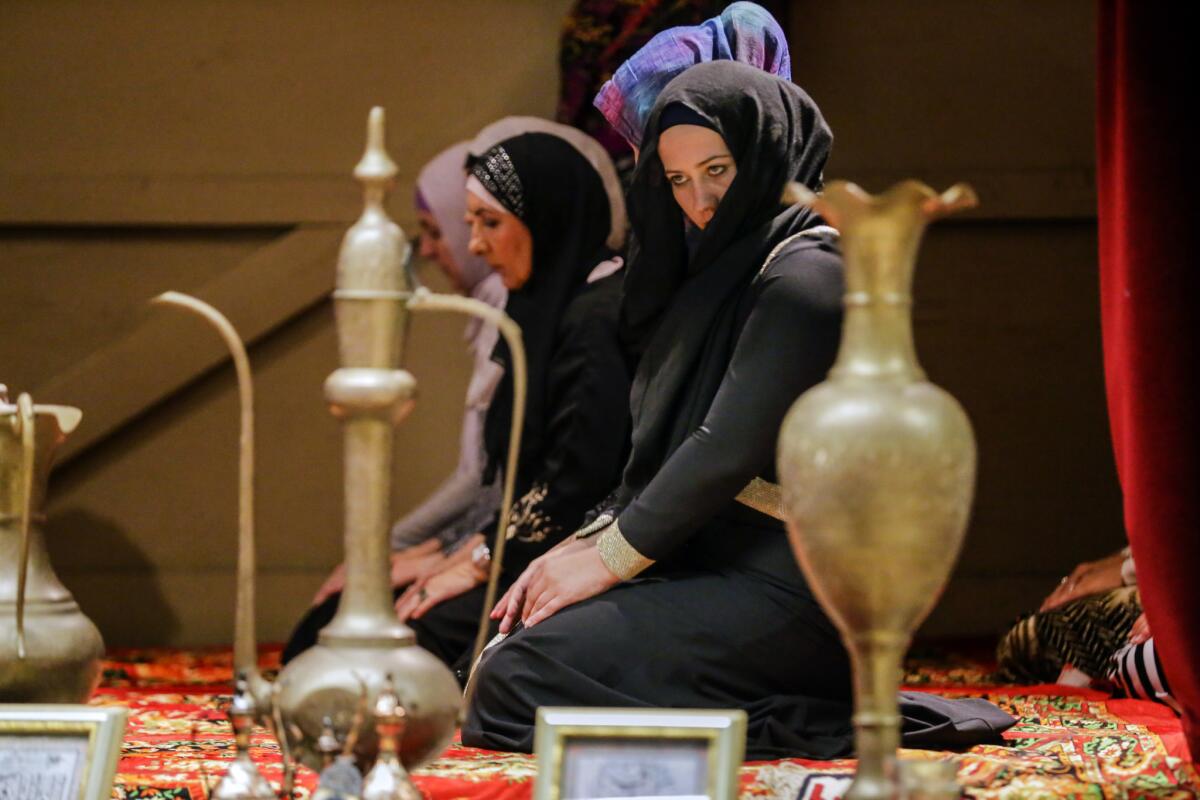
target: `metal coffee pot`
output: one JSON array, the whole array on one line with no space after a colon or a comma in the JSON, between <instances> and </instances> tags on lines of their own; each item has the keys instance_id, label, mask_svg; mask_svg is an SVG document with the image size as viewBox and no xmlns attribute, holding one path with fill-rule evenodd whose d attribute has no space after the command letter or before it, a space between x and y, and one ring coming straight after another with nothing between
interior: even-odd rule
<instances>
[{"instance_id":1,"label":"metal coffee pot","mask_svg":"<svg viewBox=\"0 0 1200 800\"><path fill-rule=\"evenodd\" d=\"M14 404L9 401L6 387L0 384L0 702L79 703L87 699L98 681L103 642L98 629L84 614L52 569L41 530L46 489L55 451L77 427L83 415L78 408L55 405L35 405L28 394L21 393Z\"/></svg>"},{"instance_id":2,"label":"metal coffee pot","mask_svg":"<svg viewBox=\"0 0 1200 800\"><path fill-rule=\"evenodd\" d=\"M394 753L407 770L436 758L450 743L463 702L458 684L448 667L417 644L415 634L395 615L389 578L389 503L395 463L395 428L414 406L417 381L400 366L408 312L447 311L477 316L496 325L513 353L514 409L500 517L509 517L524 404L525 362L519 327L502 312L475 299L435 294L417 285L407 267L412 252L400 229L387 215L383 202L398 170L384 148L384 112L378 107L368 116L368 146L354 173L364 188L364 211L344 237L338 261L334 304L341 364L325 381L325 397L344 430L344 476L346 583L335 617L320 633L318 643L292 660L271 683L259 672L255 646L254 409L251 369L243 343L229 320L203 300L168 291L155 301L181 307L205 319L222 337L235 363L241 407L239 462L239 543L234 663L259 714L295 760L319 770L326 759L321 740L331 730L343 735L362 770L374 763L381 744L375 724L360 710L374 706L381 691L394 691L406 721ZM485 609L494 603L505 537L498 531ZM475 649L481 649L487 622L485 611Z\"/></svg>"}]
</instances>

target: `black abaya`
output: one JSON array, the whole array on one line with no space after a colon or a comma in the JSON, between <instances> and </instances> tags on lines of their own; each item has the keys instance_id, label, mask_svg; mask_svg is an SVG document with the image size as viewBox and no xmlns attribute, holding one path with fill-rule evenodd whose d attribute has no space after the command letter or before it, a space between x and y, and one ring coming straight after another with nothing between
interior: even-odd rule
<instances>
[{"instance_id":1,"label":"black abaya","mask_svg":"<svg viewBox=\"0 0 1200 800\"><path fill-rule=\"evenodd\" d=\"M563 610L532 628L521 630L487 652L479 665L478 688L463 728L464 744L495 749L530 751L536 708L543 705L744 708L749 715L748 758L795 756L827 758L843 755L850 749L850 667L837 633L813 598L800 574L780 522L736 502L731 498L755 474L772 480L775 440L784 411L801 391L824 375L832 363L840 333L841 260L820 238L788 246L742 296L735 322L736 347L717 395L703 424L664 465L641 498L637 530L673 532L680 540L656 565L635 580Z\"/></svg>"}]
</instances>

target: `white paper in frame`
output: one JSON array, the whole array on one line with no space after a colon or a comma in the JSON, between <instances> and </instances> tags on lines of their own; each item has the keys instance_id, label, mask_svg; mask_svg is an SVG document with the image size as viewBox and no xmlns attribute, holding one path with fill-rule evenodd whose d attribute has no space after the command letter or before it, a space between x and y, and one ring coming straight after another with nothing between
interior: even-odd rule
<instances>
[{"instance_id":1,"label":"white paper in frame","mask_svg":"<svg viewBox=\"0 0 1200 800\"><path fill-rule=\"evenodd\" d=\"M619 797L664 800L735 800L738 771L745 756L746 714L739 710L715 710L546 707L538 710L535 744L538 768L533 800L600 800Z\"/></svg>"},{"instance_id":2,"label":"white paper in frame","mask_svg":"<svg viewBox=\"0 0 1200 800\"><path fill-rule=\"evenodd\" d=\"M50 800L109 800L127 720L127 709L120 707L101 707L61 704L0 704L0 797L27 798L35 797Z\"/></svg>"}]
</instances>

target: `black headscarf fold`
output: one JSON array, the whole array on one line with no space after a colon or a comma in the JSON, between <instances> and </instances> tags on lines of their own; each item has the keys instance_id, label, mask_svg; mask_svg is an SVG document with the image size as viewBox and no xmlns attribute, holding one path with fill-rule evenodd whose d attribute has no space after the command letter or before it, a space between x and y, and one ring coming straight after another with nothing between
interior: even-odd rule
<instances>
[{"instance_id":1,"label":"black headscarf fold","mask_svg":"<svg viewBox=\"0 0 1200 800\"><path fill-rule=\"evenodd\" d=\"M627 340L646 344L632 388L633 450L625 472L619 505L630 502L646 485L670 454L701 425L724 375L736 343L738 303L776 243L824 222L808 208L782 206L780 196L788 180L796 180L817 191L833 138L815 103L795 84L741 63L722 61L694 66L673 80L661 93L647 124L647 134L629 195L631 217L639 251L626 273L621 325ZM693 244L690 257L682 213L665 178L657 144L664 110L679 103L708 122L724 139L736 163L737 173L711 220Z\"/></svg>"},{"instance_id":2,"label":"black headscarf fold","mask_svg":"<svg viewBox=\"0 0 1200 800\"><path fill-rule=\"evenodd\" d=\"M611 254L604 244L610 229L609 201L600 177L590 163L567 141L551 134L538 132L519 135L500 142L482 155L468 159L467 167L506 209L518 217L529 229L533 242L531 275L525 285L509 292L506 311L520 325L528 364L528 392L517 479L517 492L524 492L543 458L546 428L548 370L564 309L584 285L593 266ZM493 359L506 369L488 410L483 433L488 459L485 481L491 481L506 455L512 417L512 382L510 350L502 337L493 351Z\"/></svg>"}]
</instances>

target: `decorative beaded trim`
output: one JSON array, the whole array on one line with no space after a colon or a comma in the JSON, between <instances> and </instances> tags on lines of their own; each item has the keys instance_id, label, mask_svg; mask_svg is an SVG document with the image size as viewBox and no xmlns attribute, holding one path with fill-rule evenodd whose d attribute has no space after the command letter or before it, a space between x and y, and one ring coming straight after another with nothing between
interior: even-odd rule
<instances>
[{"instance_id":1,"label":"decorative beaded trim","mask_svg":"<svg viewBox=\"0 0 1200 800\"><path fill-rule=\"evenodd\" d=\"M577 539L586 539L600 532L614 522L615 518L613 514L605 512L599 515L592 522L578 530L574 535Z\"/></svg>"},{"instance_id":2,"label":"decorative beaded trim","mask_svg":"<svg viewBox=\"0 0 1200 800\"><path fill-rule=\"evenodd\" d=\"M784 520L782 497L782 491L780 485L755 477L742 490L736 497L737 501L755 510L779 520Z\"/></svg>"},{"instance_id":3,"label":"decorative beaded trim","mask_svg":"<svg viewBox=\"0 0 1200 800\"><path fill-rule=\"evenodd\" d=\"M498 144L477 160L471 168L471 172L497 200L504 204L513 214L520 218L525 216L525 203L522 183L509 154Z\"/></svg>"},{"instance_id":4,"label":"decorative beaded trim","mask_svg":"<svg viewBox=\"0 0 1200 800\"><path fill-rule=\"evenodd\" d=\"M630 580L653 564L654 560L647 558L634 548L621 533L618 522L614 521L599 535L597 546L602 562L611 572L623 581Z\"/></svg>"}]
</instances>

